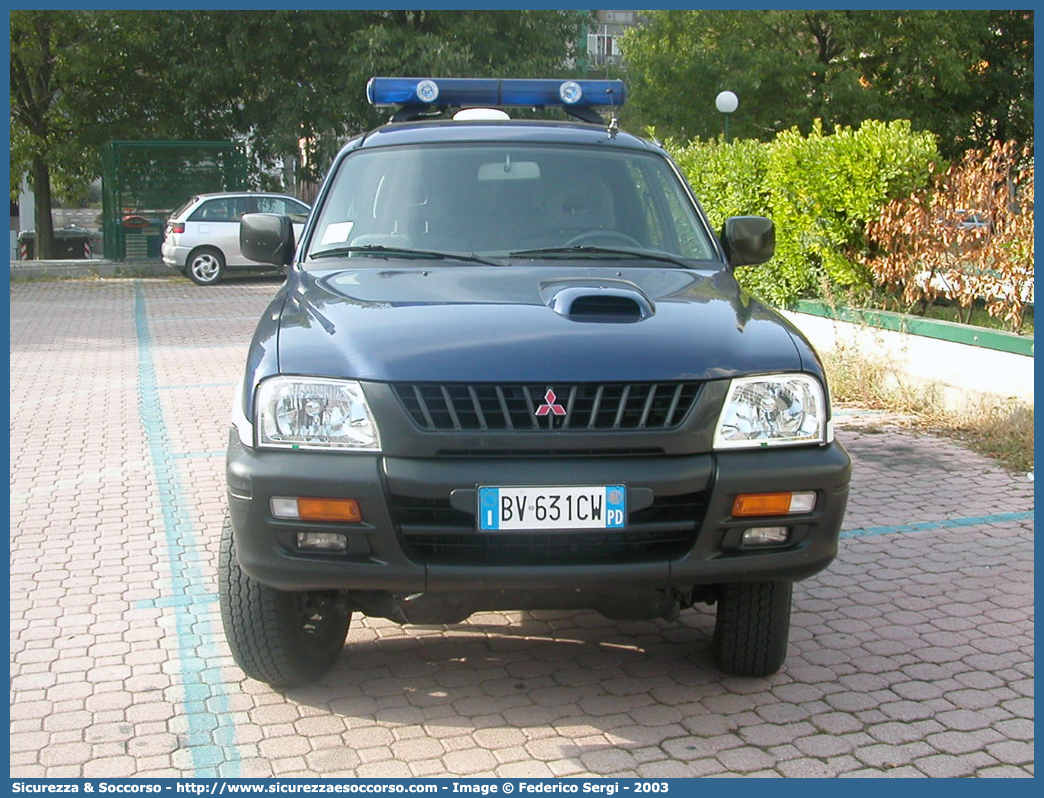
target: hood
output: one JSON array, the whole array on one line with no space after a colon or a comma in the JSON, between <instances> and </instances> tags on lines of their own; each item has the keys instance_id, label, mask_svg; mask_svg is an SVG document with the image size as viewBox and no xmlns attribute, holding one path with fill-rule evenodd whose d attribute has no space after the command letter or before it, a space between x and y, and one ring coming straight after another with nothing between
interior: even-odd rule
<instances>
[{"instance_id":1,"label":"hood","mask_svg":"<svg viewBox=\"0 0 1044 798\"><path fill-rule=\"evenodd\" d=\"M298 271L292 276L278 329L278 356L280 373L335 376L370 381L451 382L627 382L714 379L768 371L801 370L802 358L784 320L739 288L730 272L669 268L626 268L555 261L523 266L443 265L419 267L416 261L367 261L366 267L331 271Z\"/></svg>"}]
</instances>

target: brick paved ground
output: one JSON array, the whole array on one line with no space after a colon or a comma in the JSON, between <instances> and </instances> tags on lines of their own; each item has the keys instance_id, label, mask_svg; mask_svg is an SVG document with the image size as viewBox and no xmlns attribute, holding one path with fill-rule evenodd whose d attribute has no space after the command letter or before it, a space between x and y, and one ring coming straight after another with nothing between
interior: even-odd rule
<instances>
[{"instance_id":1,"label":"brick paved ground","mask_svg":"<svg viewBox=\"0 0 1044 798\"><path fill-rule=\"evenodd\" d=\"M943 439L895 429L838 432L855 460L855 478L841 555L828 571L796 587L790 656L782 673L762 680L722 676L710 666L711 611L690 611L678 622L612 622L590 612L495 613L452 627L402 627L380 620L356 620L341 663L317 685L281 693L244 677L234 666L221 635L213 568L224 502L223 459L229 404L253 327L278 283L250 277L204 290L182 280L46 282L11 285L11 431L11 776L426 776L430 775L803 776L1027 776L1033 774L1033 484Z\"/></svg>"}]
</instances>

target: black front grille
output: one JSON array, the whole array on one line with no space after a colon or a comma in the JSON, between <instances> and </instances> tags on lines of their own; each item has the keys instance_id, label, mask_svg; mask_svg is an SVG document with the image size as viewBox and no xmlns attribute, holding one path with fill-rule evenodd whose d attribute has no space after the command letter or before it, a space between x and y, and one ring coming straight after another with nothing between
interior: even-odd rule
<instances>
[{"instance_id":1,"label":"black front grille","mask_svg":"<svg viewBox=\"0 0 1044 798\"><path fill-rule=\"evenodd\" d=\"M610 448L586 449L568 447L560 449L515 449L503 448L471 449L440 449L435 452L435 457L456 458L483 458L487 459L502 458L521 458L540 459L564 457L577 458L606 457L637 457L664 456L664 449L659 447L615 449Z\"/></svg>"},{"instance_id":2,"label":"black front grille","mask_svg":"<svg viewBox=\"0 0 1044 798\"><path fill-rule=\"evenodd\" d=\"M651 507L630 513L627 530L597 531L524 532L478 531L474 515L451 508L448 500L421 499L396 495L390 496L392 513L402 537L407 556L434 564L483 565L504 565L615 564L675 558L690 550L705 507L705 496L699 493L673 496L658 496Z\"/></svg>"},{"instance_id":3,"label":"black front grille","mask_svg":"<svg viewBox=\"0 0 1044 798\"><path fill-rule=\"evenodd\" d=\"M425 430L444 431L518 430L523 431L560 430L611 430L670 429L680 425L695 402L699 391L699 382L671 382L666 383L544 384L495 385L491 384L394 384L393 388L404 408L416 424Z\"/></svg>"}]
</instances>

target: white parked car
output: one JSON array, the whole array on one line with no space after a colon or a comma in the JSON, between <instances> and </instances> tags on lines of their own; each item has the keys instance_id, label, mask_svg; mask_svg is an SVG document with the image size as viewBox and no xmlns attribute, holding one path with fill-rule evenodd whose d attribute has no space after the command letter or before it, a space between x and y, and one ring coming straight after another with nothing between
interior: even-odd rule
<instances>
[{"instance_id":1,"label":"white parked car","mask_svg":"<svg viewBox=\"0 0 1044 798\"><path fill-rule=\"evenodd\" d=\"M167 222L161 253L164 264L179 270L199 285L211 285L217 283L229 269L265 269L265 265L247 259L241 254L239 239L240 218L247 213L263 212L288 215L293 222L295 240L299 238L310 210L307 204L291 196L268 193L241 192L202 194L193 197L170 216Z\"/></svg>"}]
</instances>

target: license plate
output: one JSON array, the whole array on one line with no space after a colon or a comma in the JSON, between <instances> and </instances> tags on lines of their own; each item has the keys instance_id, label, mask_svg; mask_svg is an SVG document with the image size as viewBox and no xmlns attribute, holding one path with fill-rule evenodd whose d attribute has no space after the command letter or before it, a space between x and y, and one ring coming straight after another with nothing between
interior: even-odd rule
<instances>
[{"instance_id":1,"label":"license plate","mask_svg":"<svg viewBox=\"0 0 1044 798\"><path fill-rule=\"evenodd\" d=\"M479 487L479 530L535 530L620 529L626 525L626 487L621 485L609 486L575 486Z\"/></svg>"}]
</instances>

